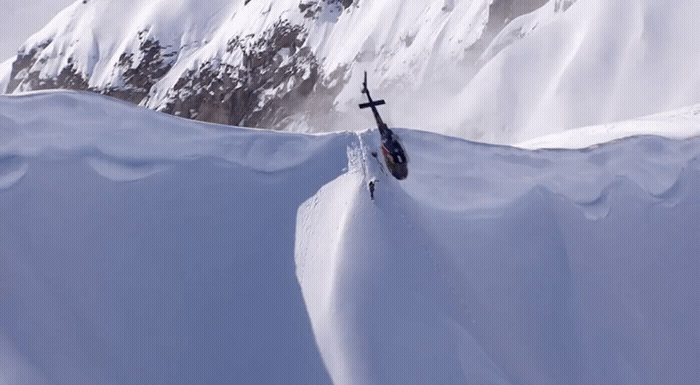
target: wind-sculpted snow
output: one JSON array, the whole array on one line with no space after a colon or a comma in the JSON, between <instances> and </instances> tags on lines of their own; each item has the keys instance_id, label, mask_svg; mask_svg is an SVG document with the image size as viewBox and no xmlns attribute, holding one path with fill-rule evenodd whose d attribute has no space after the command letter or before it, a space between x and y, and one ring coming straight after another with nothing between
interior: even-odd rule
<instances>
[{"instance_id":1,"label":"wind-sculpted snow","mask_svg":"<svg viewBox=\"0 0 700 385\"><path fill-rule=\"evenodd\" d=\"M0 298L0 383L293 383L537 383L700 383L700 293L698 289L700 265L700 138L632 137L576 150L531 150L475 143L424 132L396 129L408 154L410 174L404 182L388 177L370 152L378 146L377 132L296 135L203 124L168 116L92 94L59 92L0 98ZM677 126L682 137L690 116L671 112L665 130ZM366 182L377 177L375 200L371 202Z\"/></svg>"},{"instance_id":2,"label":"wind-sculpted snow","mask_svg":"<svg viewBox=\"0 0 700 385\"><path fill-rule=\"evenodd\" d=\"M0 122L2 126L0 152L24 156L35 156L45 152L60 156L63 152L76 153L94 160L89 162L102 170L110 169L105 162L122 165L114 169L116 174L121 174L120 167L144 170L176 160L209 157L217 158L260 172L273 172L291 168L308 161L315 152L323 147L346 141L350 134L342 133L311 137L286 133L271 133L261 138L260 131L215 125L193 124L187 120L157 113L106 97L86 93L61 91L30 94L19 96L0 96L3 107L0 111Z\"/></svg>"},{"instance_id":3,"label":"wind-sculpted snow","mask_svg":"<svg viewBox=\"0 0 700 385\"><path fill-rule=\"evenodd\" d=\"M603 124L662 112L698 103L700 92L700 51L691 49L700 38L696 15L700 12L700 1L682 0L672 4L651 0L578 0L564 12L555 12L552 2L535 12L515 21L503 30L482 58L484 65L459 95L439 111L445 118L445 126L453 126L442 133L483 141L510 144L578 127Z\"/></svg>"},{"instance_id":4,"label":"wind-sculpted snow","mask_svg":"<svg viewBox=\"0 0 700 385\"><path fill-rule=\"evenodd\" d=\"M700 350L700 294L697 290L700 246L700 139L674 141L658 137L636 137L584 150L548 150L532 151L478 144L412 131L401 131L407 152L411 155L411 177L402 183L386 177L369 159L368 170L356 167L325 186L299 209L296 244L297 272L319 347L332 379L337 383L639 383L696 383L700 378L696 363ZM370 201L365 185L370 178L378 177L376 201ZM372 142L368 132L363 142Z\"/></svg>"}]
</instances>

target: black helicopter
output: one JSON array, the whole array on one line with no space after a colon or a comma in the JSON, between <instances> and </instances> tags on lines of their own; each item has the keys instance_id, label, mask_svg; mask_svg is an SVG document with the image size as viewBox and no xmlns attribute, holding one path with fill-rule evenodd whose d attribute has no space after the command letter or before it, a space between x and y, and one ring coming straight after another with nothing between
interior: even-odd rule
<instances>
[{"instance_id":1,"label":"black helicopter","mask_svg":"<svg viewBox=\"0 0 700 385\"><path fill-rule=\"evenodd\" d=\"M381 137L381 148L387 167L391 173L396 179L401 180L406 179L408 174L407 163L407 158L404 150L391 129L388 128L387 124L383 122L376 107L380 105L386 104L384 100L379 100L373 101L367 86L367 73L365 70L362 93L366 94L369 102L360 104L360 109L371 108L378 126Z\"/></svg>"}]
</instances>

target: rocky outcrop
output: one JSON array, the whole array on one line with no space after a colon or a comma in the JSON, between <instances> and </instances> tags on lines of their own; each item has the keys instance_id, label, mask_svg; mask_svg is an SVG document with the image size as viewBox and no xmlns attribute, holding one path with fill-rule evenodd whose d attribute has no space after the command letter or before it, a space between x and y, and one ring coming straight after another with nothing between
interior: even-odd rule
<instances>
[{"instance_id":1,"label":"rocky outcrop","mask_svg":"<svg viewBox=\"0 0 700 385\"><path fill-rule=\"evenodd\" d=\"M122 53L116 66L115 70L119 71L123 71L122 76L124 84L118 87L113 86L103 90L95 90L117 98L139 104L146 99L152 88L159 80L169 72L172 67L173 62L173 58L177 55L177 51L170 51L161 46L160 42L151 38L146 37L146 30L139 33L140 46L137 54L139 59L135 64L136 58L134 53Z\"/></svg>"},{"instance_id":2,"label":"rocky outcrop","mask_svg":"<svg viewBox=\"0 0 700 385\"><path fill-rule=\"evenodd\" d=\"M74 58L68 57L67 63L56 77L47 77L42 75L43 63L47 61L47 57L40 57L40 53L52 43L51 39L32 48L27 53L21 52L13 63L11 76L7 89L7 93L34 90L58 89L86 90L104 94L138 104L145 100L154 84L169 72L172 66L173 57L178 53L174 51L169 51L160 45L158 41L146 36L146 31L141 31L138 37L141 42L139 49L136 53L122 53L117 63L114 67L114 71L121 73L122 84L118 86L98 87L92 87L89 83L89 77L77 70L74 65Z\"/></svg>"},{"instance_id":3,"label":"rocky outcrop","mask_svg":"<svg viewBox=\"0 0 700 385\"><path fill-rule=\"evenodd\" d=\"M320 13L325 9L330 8L331 12L341 12L354 4L354 0L309 0L298 3L299 11L308 19L314 19L318 18Z\"/></svg>"},{"instance_id":4,"label":"rocky outcrop","mask_svg":"<svg viewBox=\"0 0 700 385\"><path fill-rule=\"evenodd\" d=\"M188 71L176 83L169 95L169 102L163 111L187 118L224 124L265 127L274 127L285 118L299 110L313 92L330 94L332 100L335 87L328 86L318 60L309 47L304 46L307 34L303 27L281 20L260 36L235 37L227 43L227 55L242 56L241 64L237 66L210 61L202 64L198 69Z\"/></svg>"},{"instance_id":5,"label":"rocky outcrop","mask_svg":"<svg viewBox=\"0 0 700 385\"><path fill-rule=\"evenodd\" d=\"M52 40L47 40L31 48L28 52L20 51L12 65L12 69L6 92L11 93L20 90L20 85L24 84L24 89L31 90L42 89L42 84L46 83L49 79L40 79L38 69L33 72L31 70L39 60L38 55L44 48L51 44Z\"/></svg>"}]
</instances>

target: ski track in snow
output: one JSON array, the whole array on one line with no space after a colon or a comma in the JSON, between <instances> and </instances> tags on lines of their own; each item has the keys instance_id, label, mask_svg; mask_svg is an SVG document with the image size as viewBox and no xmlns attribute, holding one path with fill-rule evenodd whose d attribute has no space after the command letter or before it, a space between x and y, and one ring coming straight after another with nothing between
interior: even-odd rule
<instances>
[{"instance_id":1,"label":"ski track in snow","mask_svg":"<svg viewBox=\"0 0 700 385\"><path fill-rule=\"evenodd\" d=\"M0 374L0 380L40 383L169 383L176 382L299 383L580 383L697 382L700 347L698 275L700 247L700 138L679 139L698 126L692 113L653 118L667 130L683 115L677 139L629 135L631 123L621 123L618 140L580 149L527 149L476 143L420 131L396 129L409 156L409 178L401 182L385 175L370 153L380 145L376 130L322 135L289 134L203 124L168 116L92 94L52 92L0 98L0 192L0 343L0 372L5 362L17 363L16 372ZM549 138L546 147L570 146L570 137ZM366 183L377 178L376 201L370 201Z\"/></svg>"}]
</instances>

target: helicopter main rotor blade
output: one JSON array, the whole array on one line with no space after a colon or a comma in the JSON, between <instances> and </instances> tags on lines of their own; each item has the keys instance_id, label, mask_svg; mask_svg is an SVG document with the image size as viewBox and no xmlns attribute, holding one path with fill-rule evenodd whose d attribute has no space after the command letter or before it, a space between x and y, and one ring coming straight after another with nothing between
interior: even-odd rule
<instances>
[{"instance_id":1,"label":"helicopter main rotor blade","mask_svg":"<svg viewBox=\"0 0 700 385\"><path fill-rule=\"evenodd\" d=\"M378 100L370 102L359 104L359 108L362 109L379 106L382 105L386 104L384 100Z\"/></svg>"}]
</instances>

